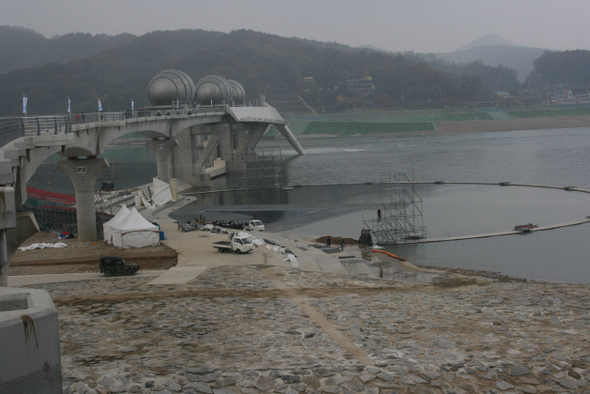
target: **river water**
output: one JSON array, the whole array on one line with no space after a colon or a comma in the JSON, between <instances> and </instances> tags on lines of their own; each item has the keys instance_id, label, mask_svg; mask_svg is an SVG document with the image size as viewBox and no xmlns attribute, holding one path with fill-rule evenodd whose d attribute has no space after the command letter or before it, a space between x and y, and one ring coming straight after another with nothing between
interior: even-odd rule
<instances>
[{"instance_id":1,"label":"river water","mask_svg":"<svg viewBox=\"0 0 590 394\"><path fill-rule=\"evenodd\" d=\"M286 160L285 170L289 184L363 183L389 180L390 174L404 173L416 180L430 181L487 182L495 183L504 182L576 187L590 189L590 128L494 132L436 136L418 135L392 137L363 137L312 139L299 140L307 155ZM576 226L528 234L469 240L387 247L392 252L419 266L434 266L491 271L526 279L590 284L590 250L588 243L590 223ZM429 238L509 231L516 225L532 222L542 226L584 219L590 212L590 194L560 190L516 187L516 186L444 185L425 185L421 190L423 202L424 222ZM375 211L379 202L387 202L387 192L366 186L350 186L343 188L326 187L308 192L308 204L366 204L365 210L289 230L304 235L359 236L363 220L376 216ZM283 140L261 141L257 150L281 150L287 155L291 149ZM289 200L305 203L306 188L301 188L300 195Z\"/></svg>"},{"instance_id":2,"label":"river water","mask_svg":"<svg viewBox=\"0 0 590 394\"><path fill-rule=\"evenodd\" d=\"M313 211L319 215L325 207L354 207L353 212L291 228L290 232L307 236L331 235L358 238L365 219L376 217L376 207L388 201L387 187L364 183L387 181L394 174L403 173L417 181L519 183L577 187L590 190L590 128L537 130L444 135L419 135L306 139L299 140L307 155L298 157L284 139L264 140L257 145L257 151L283 151L285 183L292 185L358 184L359 185L303 187L273 195L255 194L253 198L212 198L208 203L272 204L292 205L291 211L280 214L282 218ZM491 271L526 279L590 284L590 251L588 245L589 224L527 234L470 240L387 247L392 252L419 266L434 266ZM590 194L559 190L509 186L431 184L420 187L423 203L424 223L429 238L440 238L511 230L516 224L537 223L542 226L580 220L590 215ZM106 180L114 179L117 189L148 183L156 173L155 158L147 148L128 148L109 151L105 155L115 168ZM49 175L41 169L33 177L51 181L56 189L72 189L64 175L53 169ZM54 168L54 163L50 160L45 165ZM123 171L115 170L118 164Z\"/></svg>"}]
</instances>

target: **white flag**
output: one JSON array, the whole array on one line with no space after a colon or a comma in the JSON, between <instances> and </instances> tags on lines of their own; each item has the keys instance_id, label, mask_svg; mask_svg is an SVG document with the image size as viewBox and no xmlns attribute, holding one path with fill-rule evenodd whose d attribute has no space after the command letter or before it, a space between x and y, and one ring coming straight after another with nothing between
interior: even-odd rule
<instances>
[{"instance_id":1,"label":"white flag","mask_svg":"<svg viewBox=\"0 0 590 394\"><path fill-rule=\"evenodd\" d=\"M26 114L27 112L27 106L28 98L23 96L23 114L27 115Z\"/></svg>"},{"instance_id":2,"label":"white flag","mask_svg":"<svg viewBox=\"0 0 590 394\"><path fill-rule=\"evenodd\" d=\"M176 103L176 108L179 108L179 101L177 98Z\"/></svg>"},{"instance_id":3,"label":"white flag","mask_svg":"<svg viewBox=\"0 0 590 394\"><path fill-rule=\"evenodd\" d=\"M100 99L98 99L98 110L99 112L103 111L103 109L102 104Z\"/></svg>"},{"instance_id":4,"label":"white flag","mask_svg":"<svg viewBox=\"0 0 590 394\"><path fill-rule=\"evenodd\" d=\"M134 109L134 102L135 101L131 100L131 111L135 110Z\"/></svg>"},{"instance_id":5,"label":"white flag","mask_svg":"<svg viewBox=\"0 0 590 394\"><path fill-rule=\"evenodd\" d=\"M68 106L67 110L68 114L71 113L71 101L69 97L68 100Z\"/></svg>"}]
</instances>

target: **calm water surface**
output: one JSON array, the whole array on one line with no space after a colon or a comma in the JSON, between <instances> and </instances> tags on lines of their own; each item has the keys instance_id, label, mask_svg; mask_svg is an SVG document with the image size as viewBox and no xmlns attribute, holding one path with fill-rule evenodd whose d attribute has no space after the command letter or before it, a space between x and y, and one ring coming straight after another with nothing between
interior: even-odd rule
<instances>
[{"instance_id":1,"label":"calm water surface","mask_svg":"<svg viewBox=\"0 0 590 394\"><path fill-rule=\"evenodd\" d=\"M406 173L418 180L433 180L479 182L504 182L569 186L590 189L590 128L480 133L438 136L414 136L300 140L307 155L294 157L286 162L285 169L290 184L314 184L348 182L379 182L398 172ZM561 229L522 235L406 246L387 247L393 252L418 265L487 270L527 279L590 284L590 250L588 243L590 225L580 225ZM459 186L443 185L423 189L424 224L430 238L511 230L516 224L532 222L540 225L562 223L590 216L590 195L556 190L492 186ZM358 236L362 220L374 215L375 206L382 198L382 193L354 193L353 200L366 199L367 210L292 230L304 234ZM291 150L285 141L262 141L257 150ZM346 200L345 193L327 191L325 199Z\"/></svg>"},{"instance_id":2,"label":"calm water surface","mask_svg":"<svg viewBox=\"0 0 590 394\"><path fill-rule=\"evenodd\" d=\"M386 181L393 174L401 172L423 181L502 182L571 186L590 189L590 128L496 132L433 136L364 137L301 139L306 156L297 156L284 139L259 142L257 151L283 151L284 172L288 184L364 183ZM390 247L393 252L418 265L451 267L495 271L508 275L531 279L577 283L590 283L590 251L588 246L589 224L530 234L473 240ZM530 222L545 225L578 220L590 215L590 195L560 190L512 187L463 185L430 185L422 188L424 221L429 238L435 238L511 230L515 225ZM259 203L312 204L316 206L346 204L359 205L357 212L290 230L305 235L359 236L363 221L374 216L378 204L387 201L387 194L381 186L343 186L333 187L297 188L279 198L263 196L253 199ZM155 156L145 147L109 151L105 154L111 164L120 163L122 170L111 173L117 188L131 187L150 182L156 171ZM54 189L73 190L70 181L49 162L50 171L39 171L34 177L53 185ZM232 204L240 203L238 198L232 198Z\"/></svg>"}]
</instances>

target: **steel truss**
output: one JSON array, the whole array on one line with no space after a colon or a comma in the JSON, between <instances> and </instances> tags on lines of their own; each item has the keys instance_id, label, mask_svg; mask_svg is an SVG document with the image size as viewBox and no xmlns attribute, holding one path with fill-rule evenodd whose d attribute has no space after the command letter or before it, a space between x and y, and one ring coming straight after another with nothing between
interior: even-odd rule
<instances>
[{"instance_id":1,"label":"steel truss","mask_svg":"<svg viewBox=\"0 0 590 394\"><path fill-rule=\"evenodd\" d=\"M240 158L241 170L238 176L232 177L232 187L237 188L281 187L282 183L282 152L265 152L254 155L250 155Z\"/></svg>"},{"instance_id":2,"label":"steel truss","mask_svg":"<svg viewBox=\"0 0 590 394\"><path fill-rule=\"evenodd\" d=\"M395 244L404 241L426 238L426 229L423 223L422 200L421 193L416 190L413 179L409 179L406 174L400 173L389 176L389 180L388 197L389 201L380 205L381 213L381 217L367 220L364 221L364 228L371 231L374 242L381 245Z\"/></svg>"}]
</instances>

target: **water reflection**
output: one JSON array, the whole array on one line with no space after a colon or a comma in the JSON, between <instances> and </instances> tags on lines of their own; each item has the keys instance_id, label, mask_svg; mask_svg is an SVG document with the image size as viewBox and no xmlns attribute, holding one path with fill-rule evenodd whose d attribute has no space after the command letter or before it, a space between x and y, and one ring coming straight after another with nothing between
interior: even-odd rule
<instances>
[{"instance_id":1,"label":"water reflection","mask_svg":"<svg viewBox=\"0 0 590 394\"><path fill-rule=\"evenodd\" d=\"M256 205L266 205L289 204L289 193L280 188L272 187L264 188L237 190L211 191L199 189L189 189L182 194L198 197L192 205L207 207L214 206Z\"/></svg>"},{"instance_id":2,"label":"water reflection","mask_svg":"<svg viewBox=\"0 0 590 394\"><path fill-rule=\"evenodd\" d=\"M288 190L272 188L195 194L198 200L192 205L178 210L170 216L191 220L201 214L211 219L242 221L246 218L256 218L264 221L270 231L284 230L308 238L328 235L358 239L364 220L375 216L376 207L381 203L386 185L360 185L298 187ZM586 225L523 235L514 235L476 240L444 242L434 244L391 246L385 248L419 266L435 266L500 272L510 276L531 279L578 283L590 283L590 271L587 267ZM547 225L582 219L588 215L587 205L590 200L589 194L553 189L472 185L428 185L423 188L424 222L430 238L486 233L512 230L516 224L532 222ZM394 264L385 266L376 265L368 266L375 276L401 280L431 281L431 275L419 272L410 272Z\"/></svg>"},{"instance_id":3,"label":"water reflection","mask_svg":"<svg viewBox=\"0 0 590 394\"><path fill-rule=\"evenodd\" d=\"M394 261L377 255L374 255L371 261L366 263L377 278L411 282L430 283L442 274L426 272L411 265L403 262Z\"/></svg>"}]
</instances>

